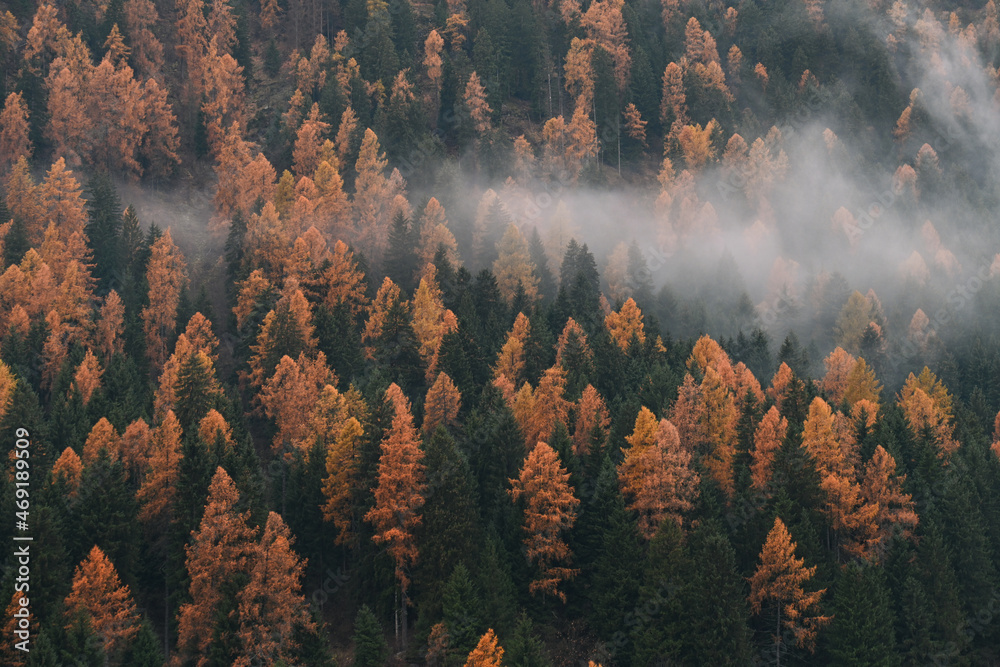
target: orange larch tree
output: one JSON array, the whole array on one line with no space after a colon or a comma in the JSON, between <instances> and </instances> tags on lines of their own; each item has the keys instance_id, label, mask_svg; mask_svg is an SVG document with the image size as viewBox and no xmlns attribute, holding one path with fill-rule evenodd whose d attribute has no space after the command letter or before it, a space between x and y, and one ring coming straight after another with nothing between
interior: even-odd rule
<instances>
[{"instance_id":1,"label":"orange larch tree","mask_svg":"<svg viewBox=\"0 0 1000 667\"><path fill-rule=\"evenodd\" d=\"M393 196L384 173L387 161L375 133L370 128L365 131L356 165L355 193L353 198L355 231L355 240L371 260L379 262L388 244L390 217L386 214Z\"/></svg>"},{"instance_id":2,"label":"orange larch tree","mask_svg":"<svg viewBox=\"0 0 1000 667\"><path fill-rule=\"evenodd\" d=\"M235 445L230 427L222 414L212 408L200 421L198 425L198 435L200 439L211 451L217 444L222 443L224 451L219 453L220 456L231 451Z\"/></svg>"},{"instance_id":3,"label":"orange larch tree","mask_svg":"<svg viewBox=\"0 0 1000 667\"><path fill-rule=\"evenodd\" d=\"M702 408L699 423L699 428L708 448L706 453L702 458L702 463L727 497L731 497L734 492L734 475L732 466L736 443L736 430L739 414L731 392L724 383L722 376L712 366L708 366L700 390Z\"/></svg>"},{"instance_id":4,"label":"orange larch tree","mask_svg":"<svg viewBox=\"0 0 1000 667\"><path fill-rule=\"evenodd\" d=\"M422 428L425 437L430 437L439 425L450 429L456 424L459 411L461 407L461 394L449 376L441 371L426 395Z\"/></svg>"},{"instance_id":5,"label":"orange larch tree","mask_svg":"<svg viewBox=\"0 0 1000 667\"><path fill-rule=\"evenodd\" d=\"M919 376L909 375L899 396L899 404L911 430L915 436L920 437L926 432L930 436L937 447L939 456L946 460L960 445L954 437L954 425L952 421L952 399L946 388L926 366Z\"/></svg>"},{"instance_id":6,"label":"orange larch tree","mask_svg":"<svg viewBox=\"0 0 1000 667\"><path fill-rule=\"evenodd\" d=\"M771 386L767 389L767 394L774 402L776 407L781 410L782 404L788 394L793 377L791 369L783 361L772 379Z\"/></svg>"},{"instance_id":7,"label":"orange larch tree","mask_svg":"<svg viewBox=\"0 0 1000 667\"><path fill-rule=\"evenodd\" d=\"M501 667L504 654L504 650L500 645L491 627L480 639L476 647L469 655L465 663L464 667Z\"/></svg>"},{"instance_id":8,"label":"orange larch tree","mask_svg":"<svg viewBox=\"0 0 1000 667\"><path fill-rule=\"evenodd\" d=\"M132 47L132 59L139 73L145 77L156 77L160 72L163 66L163 45L157 38L152 30L160 20L154 3L150 0L125 0L123 9Z\"/></svg>"},{"instance_id":9,"label":"orange larch tree","mask_svg":"<svg viewBox=\"0 0 1000 667\"><path fill-rule=\"evenodd\" d=\"M493 112L486 99L486 91L477 74L474 70L468 80L464 93L464 100L476 132L480 135L487 133L491 128L490 116Z\"/></svg>"},{"instance_id":10,"label":"orange larch tree","mask_svg":"<svg viewBox=\"0 0 1000 667\"><path fill-rule=\"evenodd\" d=\"M274 420L278 428L272 443L272 451L283 452L289 457L296 448L307 458L313 443L308 439L309 418L325 386L337 380L327 365L325 355L321 352L312 360L302 351L295 360L285 354L278 363L272 376L264 383L258 396L266 415Z\"/></svg>"},{"instance_id":11,"label":"orange larch tree","mask_svg":"<svg viewBox=\"0 0 1000 667\"><path fill-rule=\"evenodd\" d=\"M352 253L343 241L338 240L335 244L329 266L323 275L325 290L324 302L332 311L341 306L347 307L353 317L357 317L367 307L367 299L365 295L365 277Z\"/></svg>"},{"instance_id":12,"label":"orange larch tree","mask_svg":"<svg viewBox=\"0 0 1000 667\"><path fill-rule=\"evenodd\" d=\"M640 344L645 342L645 335L643 325L643 314L631 297L624 303L619 311L606 315L605 324L612 338L623 351L628 351L633 338L637 339Z\"/></svg>"},{"instance_id":13,"label":"orange larch tree","mask_svg":"<svg viewBox=\"0 0 1000 667\"><path fill-rule=\"evenodd\" d=\"M520 289L522 288L526 297L530 302L537 298L539 278L535 275L536 269L531 260L528 244L517 227L510 223L497 245L498 258L493 262L493 269L499 290L508 303L512 302Z\"/></svg>"},{"instance_id":14,"label":"orange larch tree","mask_svg":"<svg viewBox=\"0 0 1000 667\"><path fill-rule=\"evenodd\" d=\"M80 458L71 447L67 447L53 465L51 473L53 482L60 480L65 484L69 497L74 498L78 492L82 475L83 466Z\"/></svg>"},{"instance_id":15,"label":"orange larch tree","mask_svg":"<svg viewBox=\"0 0 1000 667\"><path fill-rule=\"evenodd\" d=\"M861 483L862 495L868 503L878 508L875 520L877 527L876 541L874 545L873 556L876 562L880 561L895 530L898 529L904 537L909 537L919 521L911 495L903 492L902 486L905 481L906 475L897 476L895 459L879 445L866 465Z\"/></svg>"},{"instance_id":16,"label":"orange larch tree","mask_svg":"<svg viewBox=\"0 0 1000 667\"><path fill-rule=\"evenodd\" d=\"M374 345L382 336L385 324L390 310L395 307L408 308L406 300L402 299L400 288L387 276L380 287L373 302L369 306L369 315L362 336L366 356L372 359L375 351Z\"/></svg>"},{"instance_id":17,"label":"orange larch tree","mask_svg":"<svg viewBox=\"0 0 1000 667\"><path fill-rule=\"evenodd\" d=\"M176 487L182 455L181 450L181 427L173 411L169 411L161 424L154 430L151 442L148 471L136 496L136 500L141 507L139 517L152 531L163 532L172 520L172 508L176 492Z\"/></svg>"},{"instance_id":18,"label":"orange larch tree","mask_svg":"<svg viewBox=\"0 0 1000 667\"><path fill-rule=\"evenodd\" d=\"M829 622L831 618L818 615L818 605L825 589L807 593L802 586L815 575L816 567L804 567L804 559L795 557L795 545L781 519L777 517L763 547L758 568L750 579L751 591L748 600L754 614L760 614L765 603L774 604L776 618L774 639L777 654L780 658L783 626L793 634L797 646L813 651L818 630Z\"/></svg>"},{"instance_id":19,"label":"orange larch tree","mask_svg":"<svg viewBox=\"0 0 1000 667\"><path fill-rule=\"evenodd\" d=\"M227 128L235 122L245 127L245 117L243 69L231 55L223 50L219 42L219 34L211 38L204 58L203 83L202 89L203 97L201 108L204 115L210 149L213 155L217 155Z\"/></svg>"},{"instance_id":20,"label":"orange larch tree","mask_svg":"<svg viewBox=\"0 0 1000 667\"><path fill-rule=\"evenodd\" d=\"M102 449L106 450L111 460L119 460L121 453L121 438L111 423L106 418L101 417L91 430L85 442L82 459L85 466L97 460Z\"/></svg>"},{"instance_id":21,"label":"orange larch tree","mask_svg":"<svg viewBox=\"0 0 1000 667\"><path fill-rule=\"evenodd\" d=\"M639 514L639 532L648 540L656 534L662 522L668 518L680 524L682 520L682 513L691 509L698 494L699 476L691 469L691 454L681 447L677 430L669 420L664 419L659 422L652 444L636 438L636 443L625 451L625 457L618 470L619 481L629 509ZM637 433L640 427L638 423L644 413L640 413L640 417L637 421Z\"/></svg>"},{"instance_id":22,"label":"orange larch tree","mask_svg":"<svg viewBox=\"0 0 1000 667\"><path fill-rule=\"evenodd\" d=\"M781 416L777 408L773 405L761 420L754 433L754 448L752 452L751 475L752 481L751 486L754 490L767 496L770 489L770 483L776 453L781 447L784 441L788 425L787 419Z\"/></svg>"},{"instance_id":23,"label":"orange larch tree","mask_svg":"<svg viewBox=\"0 0 1000 667\"><path fill-rule=\"evenodd\" d=\"M212 640L216 619L227 588L235 575L249 573L255 531L248 526L249 512L240 514L235 510L239 497L235 484L221 466L216 471L210 484L206 507L198 529L192 532L192 540L185 547L187 569L190 582L189 593L192 601L181 605L178 618L177 652L172 659L171 665L179 665L205 654Z\"/></svg>"},{"instance_id":24,"label":"orange larch tree","mask_svg":"<svg viewBox=\"0 0 1000 667\"><path fill-rule=\"evenodd\" d=\"M504 377L515 387L524 381L524 349L530 334L530 320L523 312L519 312L503 346L499 352L496 364L493 369L494 379Z\"/></svg>"},{"instance_id":25,"label":"orange larch tree","mask_svg":"<svg viewBox=\"0 0 1000 667\"><path fill-rule=\"evenodd\" d=\"M83 360L75 372L73 382L73 388L79 393L85 407L88 404L93 395L101 386L101 378L103 371L96 357L91 350L88 349Z\"/></svg>"},{"instance_id":26,"label":"orange larch tree","mask_svg":"<svg viewBox=\"0 0 1000 667\"><path fill-rule=\"evenodd\" d=\"M274 308L266 315L259 331L256 344L250 347L253 354L250 361L250 381L253 386L260 387L273 375L278 363L283 356L296 357L303 353L310 357L314 355L318 343L315 337L310 305L295 279L288 279L280 297Z\"/></svg>"},{"instance_id":27,"label":"orange larch tree","mask_svg":"<svg viewBox=\"0 0 1000 667\"><path fill-rule=\"evenodd\" d=\"M121 457L130 477L134 480L141 480L146 473L151 456L151 450L153 438L153 431L144 419L139 418L128 425L122 437Z\"/></svg>"},{"instance_id":28,"label":"orange larch tree","mask_svg":"<svg viewBox=\"0 0 1000 667\"><path fill-rule=\"evenodd\" d=\"M301 587L305 563L292 549L294 537L278 513L270 512L259 544L252 549L249 583L239 591L239 629L237 635L240 644L233 667L249 667L264 664L292 664L298 645L294 635L298 631L315 631Z\"/></svg>"},{"instance_id":29,"label":"orange larch tree","mask_svg":"<svg viewBox=\"0 0 1000 667\"><path fill-rule=\"evenodd\" d=\"M318 103L314 103L307 117L297 131L293 154L293 170L298 177L307 176L312 177L315 173L320 161L323 142L330 129L330 124L321 119Z\"/></svg>"},{"instance_id":30,"label":"orange larch tree","mask_svg":"<svg viewBox=\"0 0 1000 667\"><path fill-rule=\"evenodd\" d=\"M556 350L556 364L562 366L565 364L567 350L577 347L581 350L584 357L589 360L593 358L593 353L587 342L587 337L582 327L571 317L569 317L557 341Z\"/></svg>"},{"instance_id":31,"label":"orange larch tree","mask_svg":"<svg viewBox=\"0 0 1000 667\"><path fill-rule=\"evenodd\" d=\"M574 452L579 456L584 456L589 453L595 430L599 429L602 435L606 434L610 424L610 415L603 399L599 393L592 385L588 383L576 405L576 417L573 435L573 442Z\"/></svg>"},{"instance_id":32,"label":"orange larch tree","mask_svg":"<svg viewBox=\"0 0 1000 667\"><path fill-rule=\"evenodd\" d=\"M116 291L112 289L104 299L97 322L96 339L97 346L106 363L110 362L112 356L123 351L124 341L122 337L124 332L124 315L125 311L124 304Z\"/></svg>"},{"instance_id":33,"label":"orange larch tree","mask_svg":"<svg viewBox=\"0 0 1000 667\"><path fill-rule=\"evenodd\" d=\"M32 147L28 134L28 110L21 93L10 93L7 97L0 115L0 177L5 176L10 168L23 156L30 159L32 152Z\"/></svg>"},{"instance_id":34,"label":"orange larch tree","mask_svg":"<svg viewBox=\"0 0 1000 667\"><path fill-rule=\"evenodd\" d=\"M336 544L341 545L351 544L354 534L352 501L358 467L357 445L364 432L359 422L355 417L349 417L343 424L335 440L328 445L326 459L326 474L322 489L325 500L322 509L324 521L332 521L337 529Z\"/></svg>"},{"instance_id":35,"label":"orange larch tree","mask_svg":"<svg viewBox=\"0 0 1000 667\"><path fill-rule=\"evenodd\" d=\"M151 253L147 268L147 279L149 286L149 303L142 311L143 328L146 338L147 355L154 369L154 375L158 375L168 357L167 342L172 336L176 325L177 311L181 289L185 281L185 264L183 256L173 241L169 229L151 246Z\"/></svg>"},{"instance_id":36,"label":"orange larch tree","mask_svg":"<svg viewBox=\"0 0 1000 667\"><path fill-rule=\"evenodd\" d=\"M810 405L808 415L804 423L801 447L805 449L813 460L820 474L820 478L824 479L832 473L842 477L849 477L849 463L837 437L834 415L828 403L819 397L815 397Z\"/></svg>"},{"instance_id":37,"label":"orange larch tree","mask_svg":"<svg viewBox=\"0 0 1000 667\"><path fill-rule=\"evenodd\" d=\"M829 397L831 403L838 406L842 400L847 390L848 376L855 364L857 359L840 347L838 347L823 361L827 371L820 385L823 390Z\"/></svg>"},{"instance_id":38,"label":"orange larch tree","mask_svg":"<svg viewBox=\"0 0 1000 667\"><path fill-rule=\"evenodd\" d=\"M375 504L364 517L376 528L373 540L378 544L386 543L389 554L395 562L395 574L401 589L402 642L406 644L409 570L418 558L415 529L421 522L419 511L423 505L426 480L419 434L414 426L409 401L394 382L386 391L386 401L391 402L394 412L391 426L380 444L381 452L378 467L378 482L374 490Z\"/></svg>"},{"instance_id":39,"label":"orange larch tree","mask_svg":"<svg viewBox=\"0 0 1000 667\"><path fill-rule=\"evenodd\" d=\"M436 375L439 351L445 335L457 330L457 320L452 312L443 306L442 293L436 278L437 271L434 264L429 263L425 267L417 289L414 293L412 307L412 327L419 346L418 350L426 368L426 375L428 380Z\"/></svg>"},{"instance_id":40,"label":"orange larch tree","mask_svg":"<svg viewBox=\"0 0 1000 667\"><path fill-rule=\"evenodd\" d=\"M529 583L530 594L554 595L565 603L567 597L558 587L560 583L575 576L578 571L567 567L571 559L571 552L560 534L571 529L576 520L576 511L580 501L575 497L569 484L569 474L563 467L556 452L545 442L539 442L526 457L519 478L509 480L512 486L510 492L514 500L524 499L525 537L524 542L527 547L527 558L539 569L539 576Z\"/></svg>"},{"instance_id":41,"label":"orange larch tree","mask_svg":"<svg viewBox=\"0 0 1000 667\"><path fill-rule=\"evenodd\" d=\"M561 366L553 366L545 371L533 393L534 409L527 415L527 419L524 425L527 450L533 449L536 442L549 440L558 422L567 423L570 404L565 398L566 372Z\"/></svg>"},{"instance_id":42,"label":"orange larch tree","mask_svg":"<svg viewBox=\"0 0 1000 667\"><path fill-rule=\"evenodd\" d=\"M100 640L106 659L112 664L118 664L132 639L140 629L140 619L128 586L121 583L115 567L100 548L95 545L84 560L78 565L74 573L71 592L65 599L66 628L70 629L79 615L89 617L91 627Z\"/></svg>"}]
</instances>

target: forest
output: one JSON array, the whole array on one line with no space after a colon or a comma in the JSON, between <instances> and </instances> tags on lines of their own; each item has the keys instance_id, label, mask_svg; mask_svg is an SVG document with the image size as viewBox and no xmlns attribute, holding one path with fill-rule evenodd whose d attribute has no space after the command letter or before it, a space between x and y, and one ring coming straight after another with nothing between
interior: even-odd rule
<instances>
[{"instance_id":1,"label":"forest","mask_svg":"<svg viewBox=\"0 0 1000 667\"><path fill-rule=\"evenodd\" d=\"M1000 17L994 0L537 0L0 0L0 445L7 454L0 482L0 665L47 666L664 667L668 665L1000 665Z\"/></svg>"}]
</instances>

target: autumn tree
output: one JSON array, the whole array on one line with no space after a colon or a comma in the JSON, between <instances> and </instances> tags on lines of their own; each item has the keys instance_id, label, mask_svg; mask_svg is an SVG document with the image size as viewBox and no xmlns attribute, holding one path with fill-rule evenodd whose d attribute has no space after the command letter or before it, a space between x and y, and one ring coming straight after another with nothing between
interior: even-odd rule
<instances>
[{"instance_id":1,"label":"autumn tree","mask_svg":"<svg viewBox=\"0 0 1000 667\"><path fill-rule=\"evenodd\" d=\"M162 531L168 526L172 518L172 506L174 501L181 457L181 427L173 412L169 411L161 424L154 430L151 441L148 471L136 496L137 500L142 507L138 517L154 531Z\"/></svg>"},{"instance_id":2,"label":"autumn tree","mask_svg":"<svg viewBox=\"0 0 1000 667\"><path fill-rule=\"evenodd\" d=\"M708 366L700 389L701 405L698 428L708 447L708 451L702 458L702 463L723 492L730 498L734 492L734 474L732 466L736 442L736 427L739 415L734 399L722 376L712 366Z\"/></svg>"},{"instance_id":3,"label":"autumn tree","mask_svg":"<svg viewBox=\"0 0 1000 667\"><path fill-rule=\"evenodd\" d=\"M518 478L509 480L512 486L510 492L514 500L524 499L524 523L526 556L538 569L538 575L529 585L530 594L554 595L565 603L565 593L558 588L560 582L573 578L579 571L566 567L571 559L571 552L560 534L571 529L576 519L576 512L580 501L573 494L569 482L569 474L562 465L556 452L546 442L538 442L526 458Z\"/></svg>"},{"instance_id":4,"label":"autumn tree","mask_svg":"<svg viewBox=\"0 0 1000 667\"><path fill-rule=\"evenodd\" d=\"M310 305L295 279L286 281L282 296L264 318L259 331L256 344L250 347L253 354L250 360L250 383L260 388L273 375L278 364L283 357L297 358L301 354L312 357L318 343L315 334Z\"/></svg>"},{"instance_id":5,"label":"autumn tree","mask_svg":"<svg viewBox=\"0 0 1000 667\"><path fill-rule=\"evenodd\" d=\"M123 351L124 341L122 337L125 329L124 320L125 309L123 301L115 290L111 290L105 297L99 313L95 335L97 346L106 362L110 362L112 356Z\"/></svg>"},{"instance_id":6,"label":"autumn tree","mask_svg":"<svg viewBox=\"0 0 1000 667\"><path fill-rule=\"evenodd\" d=\"M73 380L73 387L79 394L85 406L89 403L94 394L101 386L101 376L103 371L96 357L91 350L88 349L83 360L77 368Z\"/></svg>"},{"instance_id":7,"label":"autumn tree","mask_svg":"<svg viewBox=\"0 0 1000 667\"><path fill-rule=\"evenodd\" d=\"M477 134L482 135L488 132L491 127L490 117L492 111L486 99L486 91L475 71L473 71L468 80L464 94L464 100L475 130Z\"/></svg>"},{"instance_id":8,"label":"autumn tree","mask_svg":"<svg viewBox=\"0 0 1000 667\"><path fill-rule=\"evenodd\" d=\"M113 426L106 418L102 417L95 424L88 435L85 443L82 458L84 465L88 465L97 460L102 450L106 451L107 455L113 460L117 460L121 453L121 438Z\"/></svg>"},{"instance_id":9,"label":"autumn tree","mask_svg":"<svg viewBox=\"0 0 1000 667\"><path fill-rule=\"evenodd\" d=\"M524 381L525 358L525 349L530 333L530 320L523 312L519 312L513 326L500 350L493 372L495 380L503 377L515 388Z\"/></svg>"},{"instance_id":10,"label":"autumn tree","mask_svg":"<svg viewBox=\"0 0 1000 667\"><path fill-rule=\"evenodd\" d=\"M651 440L646 434L649 411L640 413L632 440L632 446L625 451L625 457L618 469L619 481L629 509L639 514L639 532L648 540L655 535L661 523L668 518L680 524L683 512L690 510L698 494L699 477L691 468L691 453L682 447L676 428L666 418L660 421Z\"/></svg>"},{"instance_id":11,"label":"autumn tree","mask_svg":"<svg viewBox=\"0 0 1000 667\"><path fill-rule=\"evenodd\" d=\"M308 437L309 418L325 386L337 380L326 364L326 356L320 351L314 359L310 359L304 352L300 352L296 360L285 354L278 363L273 374L263 385L258 396L266 415L274 420L278 428L271 445L274 452L285 452L287 457L297 448L306 458L313 444Z\"/></svg>"},{"instance_id":12,"label":"autumn tree","mask_svg":"<svg viewBox=\"0 0 1000 667\"><path fill-rule=\"evenodd\" d=\"M240 646L233 666L240 667L263 664L291 664L299 647L295 633L299 631L315 631L315 625L309 615L307 603L301 589L301 582L306 563L292 550L294 539L286 524L276 512L270 512L259 544L254 546L250 555L250 581L238 593L240 622L237 635Z\"/></svg>"},{"instance_id":13,"label":"autumn tree","mask_svg":"<svg viewBox=\"0 0 1000 667\"><path fill-rule=\"evenodd\" d=\"M454 313L444 307L441 290L437 282L437 270L434 264L427 264L413 297L412 327L419 346L419 352L424 362L428 381L437 374L438 358L444 336L457 330L458 323Z\"/></svg>"},{"instance_id":14,"label":"autumn tree","mask_svg":"<svg viewBox=\"0 0 1000 667\"><path fill-rule=\"evenodd\" d=\"M386 543L389 554L395 562L395 575L401 587L402 644L406 645L409 569L418 558L414 530L422 520L418 513L424 502L423 494L426 488L423 454L419 445L419 436L414 426L409 402L395 382L386 391L386 401L392 403L393 415L392 424L381 443L377 485L374 490L375 504L364 517L376 528L373 540L378 544Z\"/></svg>"},{"instance_id":15,"label":"autumn tree","mask_svg":"<svg viewBox=\"0 0 1000 667\"><path fill-rule=\"evenodd\" d=\"M65 488L70 498L76 498L79 489L83 468L81 459L71 447L67 447L58 458L53 465L51 472L53 483L60 482L65 485Z\"/></svg>"},{"instance_id":16,"label":"autumn tree","mask_svg":"<svg viewBox=\"0 0 1000 667\"><path fill-rule=\"evenodd\" d=\"M952 401L951 396L945 387L926 366L918 377L910 373L899 396L899 404L910 428L915 436L920 437L927 434L938 449L938 456L947 460L959 446L959 442L954 438L954 425L952 421Z\"/></svg>"},{"instance_id":17,"label":"autumn tree","mask_svg":"<svg viewBox=\"0 0 1000 667\"><path fill-rule=\"evenodd\" d=\"M358 469L358 442L364 432L357 419L350 417L343 425L335 440L328 445L326 457L326 471L327 475L324 479L322 489L325 500L322 509L324 520L333 522L337 530L336 544L349 544L354 535L352 501L352 492Z\"/></svg>"},{"instance_id":18,"label":"autumn tree","mask_svg":"<svg viewBox=\"0 0 1000 667\"><path fill-rule=\"evenodd\" d=\"M356 166L355 192L353 202L357 241L359 245L371 259L378 263L388 244L389 218L387 214L392 196L389 184L384 174L387 162L375 133L369 128L365 132Z\"/></svg>"},{"instance_id":19,"label":"autumn tree","mask_svg":"<svg viewBox=\"0 0 1000 667\"><path fill-rule=\"evenodd\" d=\"M610 424L610 415L602 397L592 385L588 384L577 402L576 409L576 419L573 434L573 443L574 451L579 457L590 453L596 429L602 436L606 434Z\"/></svg>"},{"instance_id":20,"label":"autumn tree","mask_svg":"<svg viewBox=\"0 0 1000 667\"><path fill-rule=\"evenodd\" d=\"M777 660L779 664L783 641L782 627L791 632L797 646L813 651L818 630L829 622L831 618L818 615L818 605L825 589L807 593L802 586L815 575L816 566L804 567L804 559L795 557L796 546L781 519L776 517L772 528L768 535L760 556L760 563L750 580L751 590L748 600L754 614L760 614L766 602L772 604L776 614L774 641Z\"/></svg>"},{"instance_id":21,"label":"autumn tree","mask_svg":"<svg viewBox=\"0 0 1000 667\"><path fill-rule=\"evenodd\" d=\"M176 326L177 309L181 290L185 280L185 264L183 256L173 241L169 229L152 246L146 274L149 287L149 303L142 311L143 328L146 338L147 355L157 375L168 357L167 345Z\"/></svg>"},{"instance_id":22,"label":"autumn tree","mask_svg":"<svg viewBox=\"0 0 1000 667\"><path fill-rule=\"evenodd\" d=\"M498 257L493 264L493 272L496 277L498 286L503 296L509 303L513 301L519 290L523 290L525 296L530 302L537 298L538 279L535 273L535 268L531 260L528 245L518 228L514 224L509 224L502 238L497 244Z\"/></svg>"},{"instance_id":23,"label":"autumn tree","mask_svg":"<svg viewBox=\"0 0 1000 667\"><path fill-rule=\"evenodd\" d=\"M492 628L481 637L476 647L469 655L465 663L465 667L501 667L504 654L504 649L500 646Z\"/></svg>"},{"instance_id":24,"label":"autumn tree","mask_svg":"<svg viewBox=\"0 0 1000 667\"><path fill-rule=\"evenodd\" d=\"M99 639L108 664L123 664L121 660L132 639L139 630L140 619L128 586L121 583L115 567L100 548L95 545L74 572L71 592L65 600L66 629L70 628L80 615L88 619L91 627Z\"/></svg>"},{"instance_id":25,"label":"autumn tree","mask_svg":"<svg viewBox=\"0 0 1000 667\"><path fill-rule=\"evenodd\" d=\"M872 554L876 562L880 561L888 547L891 537L897 530L905 537L909 537L919 521L911 495L903 492L906 475L896 475L896 460L879 444L865 467L861 485L862 494L868 504L878 508L874 519L877 529Z\"/></svg>"},{"instance_id":26,"label":"autumn tree","mask_svg":"<svg viewBox=\"0 0 1000 667\"><path fill-rule=\"evenodd\" d=\"M431 436L439 425L450 429L456 424L459 411L461 407L461 394L449 376L443 372L440 372L427 394L424 409L424 417L422 428L425 437Z\"/></svg>"},{"instance_id":27,"label":"autumn tree","mask_svg":"<svg viewBox=\"0 0 1000 667\"><path fill-rule=\"evenodd\" d=\"M28 134L28 110L21 93L10 93L7 97L0 115L0 176L6 176L9 170L22 156L30 159L32 152L32 147Z\"/></svg>"},{"instance_id":28,"label":"autumn tree","mask_svg":"<svg viewBox=\"0 0 1000 667\"><path fill-rule=\"evenodd\" d=\"M781 416L777 407L772 406L761 420L754 433L754 447L751 453L752 458L751 469L752 487L755 491L765 494L769 492L775 457L778 451L782 447L788 426L787 418Z\"/></svg>"},{"instance_id":29,"label":"autumn tree","mask_svg":"<svg viewBox=\"0 0 1000 667\"><path fill-rule=\"evenodd\" d=\"M235 575L249 573L253 548L254 531L248 526L249 513L239 513L235 510L239 497L235 484L222 467L216 469L212 479L203 516L197 530L193 531L191 541L185 548L191 602L183 603L179 609L177 651L171 664L178 665L206 655L212 642L218 615L229 613L223 606L223 601Z\"/></svg>"},{"instance_id":30,"label":"autumn tree","mask_svg":"<svg viewBox=\"0 0 1000 667\"><path fill-rule=\"evenodd\" d=\"M645 335L642 322L643 316L635 301L630 296L618 312L613 312L605 317L605 325L616 344L624 351L628 350L634 338L641 344L645 342Z\"/></svg>"},{"instance_id":31,"label":"autumn tree","mask_svg":"<svg viewBox=\"0 0 1000 667\"><path fill-rule=\"evenodd\" d=\"M314 103L307 118L298 129L295 142L293 156L295 174L299 176L313 176L321 160L322 145L326 135L330 128L330 124L322 120L318 104Z\"/></svg>"}]
</instances>

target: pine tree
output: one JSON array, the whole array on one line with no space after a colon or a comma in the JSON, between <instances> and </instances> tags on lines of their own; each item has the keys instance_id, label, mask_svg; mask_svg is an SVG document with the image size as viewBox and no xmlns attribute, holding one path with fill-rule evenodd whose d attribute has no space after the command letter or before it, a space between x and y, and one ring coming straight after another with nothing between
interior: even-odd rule
<instances>
[{"instance_id":1,"label":"pine tree","mask_svg":"<svg viewBox=\"0 0 1000 667\"><path fill-rule=\"evenodd\" d=\"M880 568L851 563L842 572L836 587L833 602L833 620L829 633L829 653L838 664L863 665L873 667L893 667L900 664L900 657L897 651L894 629L895 619L884 576Z\"/></svg>"},{"instance_id":2,"label":"pine tree","mask_svg":"<svg viewBox=\"0 0 1000 667\"><path fill-rule=\"evenodd\" d=\"M383 633L382 628L377 618L366 605L362 605L355 619L353 639L355 647L353 664L359 667L383 667L389 652Z\"/></svg>"}]
</instances>

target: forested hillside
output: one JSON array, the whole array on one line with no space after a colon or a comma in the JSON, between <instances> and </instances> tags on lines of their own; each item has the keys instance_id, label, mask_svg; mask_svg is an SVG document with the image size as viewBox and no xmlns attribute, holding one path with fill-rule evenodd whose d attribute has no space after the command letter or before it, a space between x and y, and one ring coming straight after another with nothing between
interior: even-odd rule
<instances>
[{"instance_id":1,"label":"forested hillside","mask_svg":"<svg viewBox=\"0 0 1000 667\"><path fill-rule=\"evenodd\" d=\"M678 665L1000 665L1000 26L996 4L835 0L589 0L228 0L10 0L0 4L0 432L7 459L0 490L0 592L4 610L0 665L626 667Z\"/></svg>"}]
</instances>

